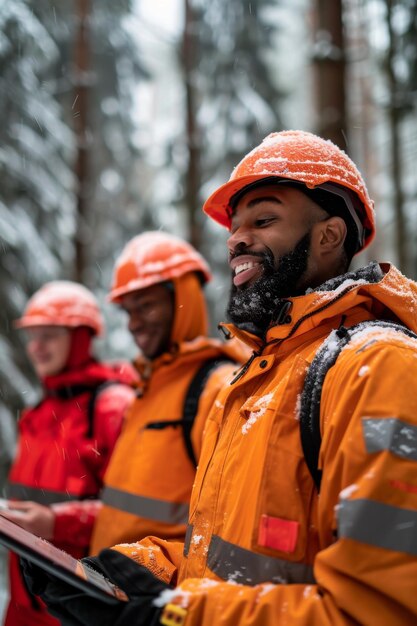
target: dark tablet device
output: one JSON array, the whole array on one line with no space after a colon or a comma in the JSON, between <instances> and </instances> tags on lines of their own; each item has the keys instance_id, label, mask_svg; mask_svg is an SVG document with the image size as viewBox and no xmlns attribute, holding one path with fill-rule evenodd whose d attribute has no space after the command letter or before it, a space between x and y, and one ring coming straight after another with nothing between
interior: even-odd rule
<instances>
[{"instance_id":1,"label":"dark tablet device","mask_svg":"<svg viewBox=\"0 0 417 626\"><path fill-rule=\"evenodd\" d=\"M0 543L52 575L65 581L92 596L109 603L113 604L117 601L125 602L129 600L125 593L102 575L65 552L57 548L47 541L27 531L4 517L0 513Z\"/></svg>"}]
</instances>

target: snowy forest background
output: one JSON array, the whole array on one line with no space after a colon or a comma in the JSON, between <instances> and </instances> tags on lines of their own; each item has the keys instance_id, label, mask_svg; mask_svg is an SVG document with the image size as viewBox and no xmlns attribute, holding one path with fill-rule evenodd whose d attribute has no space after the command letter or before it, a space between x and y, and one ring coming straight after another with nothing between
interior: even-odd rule
<instances>
[{"instance_id":1,"label":"snowy forest background","mask_svg":"<svg viewBox=\"0 0 417 626\"><path fill-rule=\"evenodd\" d=\"M239 159L271 131L292 128L311 130L335 141L351 155L366 177L371 195L376 203L379 232L378 242L355 262L361 264L372 258L394 262L408 275L417 279L417 184L414 172L417 161L417 0L46 0L0 0L0 246L1 262L0 281L1 313L0 336L0 484L12 457L16 417L23 405L35 401L37 390L34 375L26 359L22 339L12 326L30 295L46 281L61 277L81 281L95 292L105 308L109 336L97 347L102 356L114 358L132 356L132 346L119 316L105 301L114 260L128 239L146 229L163 229L188 238L209 259L216 276L208 292L214 322L222 318L228 289L225 243L226 233L205 219L201 212L202 202L215 187L224 182Z\"/></svg>"}]
</instances>

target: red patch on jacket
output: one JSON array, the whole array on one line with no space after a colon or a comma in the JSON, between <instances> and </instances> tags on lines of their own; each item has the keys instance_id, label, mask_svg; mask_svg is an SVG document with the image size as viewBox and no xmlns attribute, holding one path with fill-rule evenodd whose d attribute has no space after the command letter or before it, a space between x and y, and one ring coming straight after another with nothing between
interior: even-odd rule
<instances>
[{"instance_id":1,"label":"red patch on jacket","mask_svg":"<svg viewBox=\"0 0 417 626\"><path fill-rule=\"evenodd\" d=\"M282 551L288 553L294 552L297 542L299 527L299 522L279 518L270 516L263 514L261 518L258 537L258 545Z\"/></svg>"}]
</instances>

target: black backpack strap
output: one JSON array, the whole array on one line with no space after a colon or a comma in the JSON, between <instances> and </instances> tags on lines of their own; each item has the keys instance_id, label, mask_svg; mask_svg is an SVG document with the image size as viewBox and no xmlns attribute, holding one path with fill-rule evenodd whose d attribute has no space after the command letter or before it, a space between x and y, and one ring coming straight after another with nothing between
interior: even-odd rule
<instances>
[{"instance_id":1,"label":"black backpack strap","mask_svg":"<svg viewBox=\"0 0 417 626\"><path fill-rule=\"evenodd\" d=\"M69 385L55 389L49 390L47 392L48 396L55 397L66 400L71 399L84 393L89 392L95 388L91 385L77 384L75 385Z\"/></svg>"},{"instance_id":2,"label":"black backpack strap","mask_svg":"<svg viewBox=\"0 0 417 626\"><path fill-rule=\"evenodd\" d=\"M233 361L226 358L217 358L207 360L198 370L191 381L187 391L184 403L182 421L184 441L189 458L195 467L197 467L197 461L192 444L191 433L194 422L198 409L199 400L205 386L210 375L214 370L223 365L229 363L233 363Z\"/></svg>"},{"instance_id":3,"label":"black backpack strap","mask_svg":"<svg viewBox=\"0 0 417 626\"><path fill-rule=\"evenodd\" d=\"M410 337L417 338L416 334L400 324L384 320L367 320L349 328L342 326L338 329L331 332L322 344L316 353L306 375L300 401L300 434L303 451L306 463L318 491L320 491L322 472L317 468L321 442L320 421L321 396L323 385L328 371L336 362L338 357L342 350L358 332L371 327L390 329L403 333Z\"/></svg>"}]
</instances>

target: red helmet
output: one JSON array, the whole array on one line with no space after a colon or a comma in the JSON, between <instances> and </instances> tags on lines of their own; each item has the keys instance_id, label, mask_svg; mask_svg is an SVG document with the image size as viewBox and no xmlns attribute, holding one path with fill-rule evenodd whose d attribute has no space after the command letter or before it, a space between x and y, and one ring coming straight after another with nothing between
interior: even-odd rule
<instances>
[{"instance_id":1,"label":"red helmet","mask_svg":"<svg viewBox=\"0 0 417 626\"><path fill-rule=\"evenodd\" d=\"M103 330L103 321L96 298L89 290L80 284L68 281L52 281L42 286L29 300L22 317L15 322L16 328L25 328L35 326L63 326L72 328L83 326L90 328L94 334L100 334Z\"/></svg>"},{"instance_id":2,"label":"red helmet","mask_svg":"<svg viewBox=\"0 0 417 626\"><path fill-rule=\"evenodd\" d=\"M347 154L329 140L325 140L311 133L302 131L283 131L269 134L262 143L245 156L235 168L228 182L216 190L205 203L203 209L210 217L230 230L231 216L230 201L235 194L256 181L273 177L284 180L289 180L304 184L309 189L322 189L342 197L347 201L347 207L360 231L360 249L365 248L375 236L375 217L373 205L360 172ZM355 202L349 202L350 193L346 189L353 191ZM359 211L352 207L359 198Z\"/></svg>"},{"instance_id":3,"label":"red helmet","mask_svg":"<svg viewBox=\"0 0 417 626\"><path fill-rule=\"evenodd\" d=\"M211 280L211 274L208 265L201 255L188 243L172 235L158 231L143 233L133 238L124 248L115 265L109 299L114 302L118 302L123 295L163 282L179 277L188 272L200 272L204 282Z\"/></svg>"}]
</instances>

